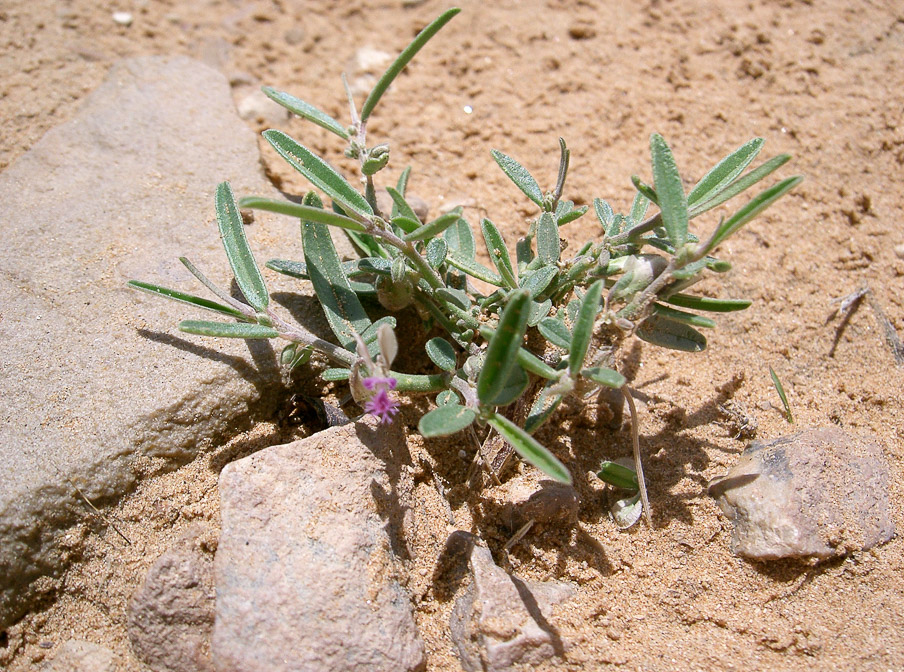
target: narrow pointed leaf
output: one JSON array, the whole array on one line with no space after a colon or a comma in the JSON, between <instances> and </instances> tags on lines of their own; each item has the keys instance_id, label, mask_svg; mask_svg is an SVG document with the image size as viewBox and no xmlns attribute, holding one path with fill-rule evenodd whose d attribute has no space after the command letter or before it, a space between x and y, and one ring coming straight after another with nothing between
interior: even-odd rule
<instances>
[{"instance_id":1,"label":"narrow pointed leaf","mask_svg":"<svg viewBox=\"0 0 904 672\"><path fill-rule=\"evenodd\" d=\"M178 291L139 281L132 280L127 283L128 286L145 292L219 313L224 315L241 319L247 318L239 311L231 307L199 297Z\"/></svg>"},{"instance_id":2,"label":"narrow pointed leaf","mask_svg":"<svg viewBox=\"0 0 904 672\"><path fill-rule=\"evenodd\" d=\"M436 337L429 340L426 345L426 351L431 361L441 369L452 372L456 370L456 354L452 345L447 341L440 337Z\"/></svg>"},{"instance_id":3,"label":"narrow pointed leaf","mask_svg":"<svg viewBox=\"0 0 904 672\"><path fill-rule=\"evenodd\" d=\"M702 310L712 312L730 312L743 310L749 307L753 301L746 299L720 299L695 296L677 293L661 300L674 305L695 310Z\"/></svg>"},{"instance_id":4,"label":"narrow pointed leaf","mask_svg":"<svg viewBox=\"0 0 904 672\"><path fill-rule=\"evenodd\" d=\"M650 141L654 187L659 200L658 204L661 211L662 222L670 241L676 248L680 248L687 242L688 224L689 219L687 202L680 176L671 151L662 136L654 133Z\"/></svg>"},{"instance_id":5,"label":"narrow pointed leaf","mask_svg":"<svg viewBox=\"0 0 904 672\"><path fill-rule=\"evenodd\" d=\"M450 252L447 256L447 260L449 264L471 276L498 287L502 287L507 286L501 276L475 261L461 257L456 253Z\"/></svg>"},{"instance_id":6,"label":"narrow pointed leaf","mask_svg":"<svg viewBox=\"0 0 904 672\"><path fill-rule=\"evenodd\" d=\"M473 233L469 224L464 218L460 218L458 221L443 232L443 237L446 241L450 250L455 252L459 257L465 260L474 260L476 256L476 247Z\"/></svg>"},{"instance_id":7,"label":"narrow pointed leaf","mask_svg":"<svg viewBox=\"0 0 904 672\"><path fill-rule=\"evenodd\" d=\"M642 192L637 192L633 201L630 217L634 225L640 224L643 221L651 201Z\"/></svg>"},{"instance_id":8,"label":"narrow pointed leaf","mask_svg":"<svg viewBox=\"0 0 904 672\"><path fill-rule=\"evenodd\" d=\"M624 376L615 370L604 367L595 367L587 369L582 369L581 375L607 387L617 389L621 389L627 382Z\"/></svg>"},{"instance_id":9,"label":"narrow pointed leaf","mask_svg":"<svg viewBox=\"0 0 904 672\"><path fill-rule=\"evenodd\" d=\"M675 309L659 304L654 304L653 309L654 314L665 317L681 323L696 327L707 328L715 328L715 323L711 318Z\"/></svg>"},{"instance_id":10,"label":"narrow pointed leaf","mask_svg":"<svg viewBox=\"0 0 904 672\"><path fill-rule=\"evenodd\" d=\"M654 314L645 319L636 330L636 335L643 340L662 347L688 352L700 352L706 348L706 338L690 326Z\"/></svg>"},{"instance_id":11,"label":"narrow pointed leaf","mask_svg":"<svg viewBox=\"0 0 904 672\"><path fill-rule=\"evenodd\" d=\"M556 481L568 484L572 482L571 476L566 467L550 452L525 431L500 414L496 413L486 421L528 462Z\"/></svg>"},{"instance_id":12,"label":"narrow pointed leaf","mask_svg":"<svg viewBox=\"0 0 904 672\"><path fill-rule=\"evenodd\" d=\"M278 333L274 328L263 325L248 323L227 323L191 320L186 320L179 323L179 329L186 333L207 336L249 339L269 339L278 337Z\"/></svg>"},{"instance_id":13,"label":"narrow pointed leaf","mask_svg":"<svg viewBox=\"0 0 904 672\"><path fill-rule=\"evenodd\" d=\"M493 149L491 153L494 159L503 171L512 181L529 199L542 208L543 206L543 194L538 184L531 174L516 160L500 151Z\"/></svg>"},{"instance_id":14,"label":"narrow pointed leaf","mask_svg":"<svg viewBox=\"0 0 904 672\"><path fill-rule=\"evenodd\" d=\"M279 91L271 87L266 86L261 89L268 97L291 112L324 128L347 140L349 136L347 130L337 121L329 115L312 105L287 93Z\"/></svg>"},{"instance_id":15,"label":"narrow pointed leaf","mask_svg":"<svg viewBox=\"0 0 904 672\"><path fill-rule=\"evenodd\" d=\"M445 214L418 228L403 236L403 240L407 241L420 240L426 240L441 233L459 220L461 216L455 211Z\"/></svg>"},{"instance_id":16,"label":"narrow pointed leaf","mask_svg":"<svg viewBox=\"0 0 904 672\"><path fill-rule=\"evenodd\" d=\"M495 406L505 406L510 404L520 398L529 385L529 378L527 373L519 366L515 366L510 371L508 378L499 393L491 400L490 405Z\"/></svg>"},{"instance_id":17,"label":"narrow pointed leaf","mask_svg":"<svg viewBox=\"0 0 904 672\"><path fill-rule=\"evenodd\" d=\"M483 235L490 257L507 287L513 289L517 287L517 282L514 275L514 271L509 253L504 240L501 234L493 223L489 219L485 218L481 222L481 228Z\"/></svg>"},{"instance_id":18,"label":"narrow pointed leaf","mask_svg":"<svg viewBox=\"0 0 904 672\"><path fill-rule=\"evenodd\" d=\"M526 371L534 374L540 377L551 380L559 378L559 373L535 355L530 352L523 347L520 347L517 353L517 363ZM480 334L485 339L490 341L493 337L495 331L486 325L479 327Z\"/></svg>"},{"instance_id":19,"label":"narrow pointed leaf","mask_svg":"<svg viewBox=\"0 0 904 672\"><path fill-rule=\"evenodd\" d=\"M316 208L302 204L267 198L253 196L241 199L240 204L242 208L262 210L287 215L338 227L351 231L366 231L365 227L359 222L344 215L320 208Z\"/></svg>"},{"instance_id":20,"label":"narrow pointed leaf","mask_svg":"<svg viewBox=\"0 0 904 672\"><path fill-rule=\"evenodd\" d=\"M525 431L529 434L535 433L552 415L561 403L564 397L551 391L554 382L544 387L537 396L532 406L524 427Z\"/></svg>"},{"instance_id":21,"label":"narrow pointed leaf","mask_svg":"<svg viewBox=\"0 0 904 672\"><path fill-rule=\"evenodd\" d=\"M544 292L558 273L558 269L554 266L544 266L536 270L521 278L521 287L528 290L531 294L531 298L535 298Z\"/></svg>"},{"instance_id":22,"label":"narrow pointed leaf","mask_svg":"<svg viewBox=\"0 0 904 672\"><path fill-rule=\"evenodd\" d=\"M400 191L391 187L386 187L386 191L388 192L394 203L394 207L392 217L402 216L414 221L420 226L422 222Z\"/></svg>"},{"instance_id":23,"label":"narrow pointed leaf","mask_svg":"<svg viewBox=\"0 0 904 672\"><path fill-rule=\"evenodd\" d=\"M583 300L579 314L573 328L573 334L568 363L570 372L573 377L580 371L592 337L594 323L600 308L600 300L603 287L603 280L596 280L588 290Z\"/></svg>"},{"instance_id":24,"label":"narrow pointed leaf","mask_svg":"<svg viewBox=\"0 0 904 672\"><path fill-rule=\"evenodd\" d=\"M804 179L799 176L795 176L784 180L760 193L728 219L721 223L704 251L708 253L713 250L726 239L732 235L776 201L796 186Z\"/></svg>"},{"instance_id":25,"label":"narrow pointed leaf","mask_svg":"<svg viewBox=\"0 0 904 672\"><path fill-rule=\"evenodd\" d=\"M216 195L216 213L221 237L229 262L238 285L249 304L258 312L266 311L269 301L269 295L260 270L255 261L246 237L242 220L231 188L228 182L218 184Z\"/></svg>"},{"instance_id":26,"label":"narrow pointed leaf","mask_svg":"<svg viewBox=\"0 0 904 672\"><path fill-rule=\"evenodd\" d=\"M439 406L426 414L419 420L418 429L421 435L427 438L450 435L465 429L473 423L477 416L475 411L456 403Z\"/></svg>"},{"instance_id":27,"label":"narrow pointed leaf","mask_svg":"<svg viewBox=\"0 0 904 672\"><path fill-rule=\"evenodd\" d=\"M189 260L185 257L179 257L179 260L193 276L197 279L216 296L227 305L232 305L233 298L225 291L218 287L211 281Z\"/></svg>"},{"instance_id":28,"label":"narrow pointed leaf","mask_svg":"<svg viewBox=\"0 0 904 672\"><path fill-rule=\"evenodd\" d=\"M552 265L559 261L561 251L558 226L553 215L545 211L540 217L537 228L537 255L544 264Z\"/></svg>"},{"instance_id":29,"label":"narrow pointed leaf","mask_svg":"<svg viewBox=\"0 0 904 672\"><path fill-rule=\"evenodd\" d=\"M659 204L659 198L654 188L640 180L638 176L632 174L631 179L633 184L639 193L658 206Z\"/></svg>"},{"instance_id":30,"label":"narrow pointed leaf","mask_svg":"<svg viewBox=\"0 0 904 672\"><path fill-rule=\"evenodd\" d=\"M355 334L362 334L371 326L371 322L351 287L338 256L328 229L326 225L311 221L302 221L302 238L306 267L314 288L331 328L342 346L351 351L356 347Z\"/></svg>"},{"instance_id":31,"label":"narrow pointed leaf","mask_svg":"<svg viewBox=\"0 0 904 672\"><path fill-rule=\"evenodd\" d=\"M414 232L423 225L417 219L413 219L403 215L395 216L391 221L392 225L396 227L406 234Z\"/></svg>"},{"instance_id":32,"label":"narrow pointed leaf","mask_svg":"<svg viewBox=\"0 0 904 672\"><path fill-rule=\"evenodd\" d=\"M727 186L740 175L755 158L764 144L764 138L754 138L743 145L722 160L700 180L687 196L688 207L700 202L704 202L718 194L720 190Z\"/></svg>"},{"instance_id":33,"label":"narrow pointed leaf","mask_svg":"<svg viewBox=\"0 0 904 672\"><path fill-rule=\"evenodd\" d=\"M528 327L535 327L543 319L548 315L552 307L552 300L548 298L540 302L531 302L528 320Z\"/></svg>"},{"instance_id":34,"label":"narrow pointed leaf","mask_svg":"<svg viewBox=\"0 0 904 672\"><path fill-rule=\"evenodd\" d=\"M321 377L324 381L331 382L348 380L351 372L350 369L344 368L328 368L321 373Z\"/></svg>"},{"instance_id":35,"label":"narrow pointed leaf","mask_svg":"<svg viewBox=\"0 0 904 672\"><path fill-rule=\"evenodd\" d=\"M610 235L610 229L614 221L615 215L610 205L605 201L599 198L595 198L593 204L596 215L607 236Z\"/></svg>"},{"instance_id":36,"label":"narrow pointed leaf","mask_svg":"<svg viewBox=\"0 0 904 672\"><path fill-rule=\"evenodd\" d=\"M482 403L489 404L497 397L507 383L511 370L516 364L517 354L526 332L530 298L527 290L516 290L510 294L509 300L500 317L497 328L490 341L486 352L484 366L480 373L477 383L477 394Z\"/></svg>"},{"instance_id":37,"label":"narrow pointed leaf","mask_svg":"<svg viewBox=\"0 0 904 672\"><path fill-rule=\"evenodd\" d=\"M697 202L690 210L690 216L695 217L718 206L744 191L751 186L760 181L789 161L792 157L786 153L772 158L756 168L736 179L708 200Z\"/></svg>"},{"instance_id":38,"label":"narrow pointed leaf","mask_svg":"<svg viewBox=\"0 0 904 672\"><path fill-rule=\"evenodd\" d=\"M773 383L783 405L786 414L786 418L790 425L794 423L792 412L783 386L777 375L770 365L769 370Z\"/></svg>"},{"instance_id":39,"label":"narrow pointed leaf","mask_svg":"<svg viewBox=\"0 0 904 672\"><path fill-rule=\"evenodd\" d=\"M364 196L352 187L335 169L322 159L281 131L271 129L263 132L263 136L281 156L313 184L342 206L347 211L352 211L364 216L373 215L373 211Z\"/></svg>"},{"instance_id":40,"label":"narrow pointed leaf","mask_svg":"<svg viewBox=\"0 0 904 672\"><path fill-rule=\"evenodd\" d=\"M540 333L547 341L567 352L571 347L572 334L568 328L561 320L551 317L547 317L540 321L537 326Z\"/></svg>"},{"instance_id":41,"label":"narrow pointed leaf","mask_svg":"<svg viewBox=\"0 0 904 672\"><path fill-rule=\"evenodd\" d=\"M446 11L422 30L414 39L401 53L381 77L368 96L361 110L360 119L362 124L366 122L384 93L389 87L393 81L419 51L441 28L460 12L460 8L453 8Z\"/></svg>"}]
</instances>

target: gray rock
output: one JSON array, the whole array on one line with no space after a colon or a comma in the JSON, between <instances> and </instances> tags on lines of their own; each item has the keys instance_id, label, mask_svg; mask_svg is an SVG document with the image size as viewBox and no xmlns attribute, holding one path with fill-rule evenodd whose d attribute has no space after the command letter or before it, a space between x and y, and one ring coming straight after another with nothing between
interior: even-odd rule
<instances>
[{"instance_id":1,"label":"gray rock","mask_svg":"<svg viewBox=\"0 0 904 672\"><path fill-rule=\"evenodd\" d=\"M247 121L276 127L286 124L291 115L289 111L269 98L260 89L250 88L242 92L237 92L237 107L240 117Z\"/></svg>"},{"instance_id":2,"label":"gray rock","mask_svg":"<svg viewBox=\"0 0 904 672\"><path fill-rule=\"evenodd\" d=\"M849 433L836 427L807 430L766 443L753 442L726 476L713 480L708 490L733 523L732 548L737 554L756 559L799 557L826 558L872 547L887 541L894 535L894 525L889 514L888 469L877 439L867 435Z\"/></svg>"},{"instance_id":3,"label":"gray rock","mask_svg":"<svg viewBox=\"0 0 904 672\"><path fill-rule=\"evenodd\" d=\"M348 74L349 87L354 95L368 95L371 90L385 70L392 61L393 55L381 50L370 47L361 47L355 53L347 65L345 70Z\"/></svg>"},{"instance_id":4,"label":"gray rock","mask_svg":"<svg viewBox=\"0 0 904 672\"><path fill-rule=\"evenodd\" d=\"M47 672L116 672L117 667L115 654L105 647L91 642L78 640L69 640L62 644L54 657L43 669Z\"/></svg>"},{"instance_id":5,"label":"gray rock","mask_svg":"<svg viewBox=\"0 0 904 672\"><path fill-rule=\"evenodd\" d=\"M458 650L462 667L469 672L499 672L513 668L517 664L535 665L554 656L564 654L564 646L558 634L545 616L553 606L573 597L575 588L567 584L554 582L538 583L526 583L510 575L494 563L489 549L475 543L471 548L470 563L473 584L455 603L450 625L452 638Z\"/></svg>"},{"instance_id":6,"label":"gray rock","mask_svg":"<svg viewBox=\"0 0 904 672\"><path fill-rule=\"evenodd\" d=\"M521 476L516 476L499 487L492 488L486 493L484 503L487 513L512 530L518 529L530 521L541 524L572 524L576 522L580 504L580 498L573 486L550 481L541 481L539 488L531 481Z\"/></svg>"},{"instance_id":7,"label":"gray rock","mask_svg":"<svg viewBox=\"0 0 904 672\"><path fill-rule=\"evenodd\" d=\"M150 568L142 585L134 595L129 608L127 629L133 653L154 672L205 672L213 670L210 654L210 643L215 611L215 599L212 558L201 550L198 543L202 532L199 527L195 527L157 560Z\"/></svg>"},{"instance_id":8,"label":"gray rock","mask_svg":"<svg viewBox=\"0 0 904 672\"><path fill-rule=\"evenodd\" d=\"M410 507L411 476L399 464L408 456L404 437L398 425L380 426L368 418L360 422L331 428L302 441L264 450L227 466L220 475L222 529L215 561L217 600L212 650L217 672L380 670L419 670L425 665L425 648L416 629L409 597L399 583L399 554L405 553L402 531L404 511Z\"/></svg>"},{"instance_id":9,"label":"gray rock","mask_svg":"<svg viewBox=\"0 0 904 672\"><path fill-rule=\"evenodd\" d=\"M125 281L135 278L202 295L206 292L176 260L185 253L223 287L231 280L214 219L214 191L219 180L230 179L237 194L273 194L262 176L256 135L237 117L224 76L191 59L150 57L123 61L114 67L103 84L87 98L75 118L46 134L31 150L0 175L0 220L5 224L0 259L0 395L3 399L0 431L0 627L22 614L32 594L28 587L38 576L58 573L67 561L56 540L84 509L74 486L92 501L118 496L133 486L135 457L142 454L180 460L190 458L206 440L224 436L250 413L272 414L280 384L275 355L267 344L177 335L178 320L199 315L192 308L127 289ZM274 237L268 229L286 230L285 221L258 216L248 230L251 241Z\"/></svg>"}]
</instances>

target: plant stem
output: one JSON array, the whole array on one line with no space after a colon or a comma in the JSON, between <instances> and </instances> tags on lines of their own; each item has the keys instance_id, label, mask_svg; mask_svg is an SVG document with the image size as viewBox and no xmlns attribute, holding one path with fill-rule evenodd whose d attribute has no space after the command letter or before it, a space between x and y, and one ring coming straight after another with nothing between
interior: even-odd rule
<instances>
[{"instance_id":1,"label":"plant stem","mask_svg":"<svg viewBox=\"0 0 904 672\"><path fill-rule=\"evenodd\" d=\"M651 231L659 225L661 221L661 212L656 214L629 230L610 238L607 242L612 246L620 245L626 243L644 233Z\"/></svg>"},{"instance_id":2,"label":"plant stem","mask_svg":"<svg viewBox=\"0 0 904 672\"><path fill-rule=\"evenodd\" d=\"M623 394L629 406L631 417L633 451L636 471L643 508L644 517L649 527L653 528L650 505L648 499L640 452L639 437L638 416L633 398L628 387L623 385L622 390Z\"/></svg>"}]
</instances>

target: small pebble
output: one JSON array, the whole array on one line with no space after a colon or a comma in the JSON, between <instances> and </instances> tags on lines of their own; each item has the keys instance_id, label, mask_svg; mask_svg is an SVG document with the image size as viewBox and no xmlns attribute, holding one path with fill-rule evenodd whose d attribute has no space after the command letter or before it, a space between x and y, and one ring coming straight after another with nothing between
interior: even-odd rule
<instances>
[{"instance_id":1,"label":"small pebble","mask_svg":"<svg viewBox=\"0 0 904 672\"><path fill-rule=\"evenodd\" d=\"M120 25L125 26L130 26L133 21L133 17L131 13L127 12L114 12L112 15L114 22Z\"/></svg>"},{"instance_id":2,"label":"small pebble","mask_svg":"<svg viewBox=\"0 0 904 672\"><path fill-rule=\"evenodd\" d=\"M895 245L894 251L895 255L900 259L904 259L904 243L903 243L896 246Z\"/></svg>"}]
</instances>

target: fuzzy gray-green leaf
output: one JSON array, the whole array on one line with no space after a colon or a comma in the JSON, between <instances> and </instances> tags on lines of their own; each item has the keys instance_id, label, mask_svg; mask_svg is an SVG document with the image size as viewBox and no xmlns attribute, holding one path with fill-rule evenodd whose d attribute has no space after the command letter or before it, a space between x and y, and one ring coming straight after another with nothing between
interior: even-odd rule
<instances>
[{"instance_id":1,"label":"fuzzy gray-green leaf","mask_svg":"<svg viewBox=\"0 0 904 672\"><path fill-rule=\"evenodd\" d=\"M476 248L474 236L469 223L464 218L460 218L457 222L448 228L443 233L443 237L449 247L450 251L454 251L459 257L467 261L473 261L476 256Z\"/></svg>"},{"instance_id":2,"label":"fuzzy gray-green leaf","mask_svg":"<svg viewBox=\"0 0 904 672\"><path fill-rule=\"evenodd\" d=\"M446 242L443 238L435 238L427 244L425 252L425 257L428 263L432 268L437 269L442 265L446 258L448 250L448 246Z\"/></svg>"},{"instance_id":3,"label":"fuzzy gray-green leaf","mask_svg":"<svg viewBox=\"0 0 904 672\"><path fill-rule=\"evenodd\" d=\"M492 149L491 153L494 159L503 171L520 190L531 200L540 207L543 207L543 194L538 184L531 174L518 161L498 150Z\"/></svg>"},{"instance_id":4,"label":"fuzzy gray-green leaf","mask_svg":"<svg viewBox=\"0 0 904 672\"><path fill-rule=\"evenodd\" d=\"M411 232L404 235L402 240L409 241L417 241L426 240L441 233L454 224L460 219L460 215L454 211L445 214L418 228Z\"/></svg>"},{"instance_id":5,"label":"fuzzy gray-green leaf","mask_svg":"<svg viewBox=\"0 0 904 672\"><path fill-rule=\"evenodd\" d=\"M540 333L549 342L567 352L571 347L572 334L568 328L561 320L551 317L547 317L540 321L537 326Z\"/></svg>"},{"instance_id":6,"label":"fuzzy gray-green leaf","mask_svg":"<svg viewBox=\"0 0 904 672\"><path fill-rule=\"evenodd\" d=\"M386 191L388 192L394 203L394 209L392 217L402 216L417 222L418 227L423 223L400 191L391 187L386 187Z\"/></svg>"},{"instance_id":7,"label":"fuzzy gray-green leaf","mask_svg":"<svg viewBox=\"0 0 904 672\"><path fill-rule=\"evenodd\" d=\"M559 271L556 266L544 266L536 270L521 278L521 287L528 290L533 298L541 295L548 287Z\"/></svg>"},{"instance_id":8,"label":"fuzzy gray-green leaf","mask_svg":"<svg viewBox=\"0 0 904 672\"><path fill-rule=\"evenodd\" d=\"M439 406L426 414L419 420L418 429L421 435L428 438L451 435L465 429L473 423L477 416L474 410L455 403Z\"/></svg>"},{"instance_id":9,"label":"fuzzy gray-green leaf","mask_svg":"<svg viewBox=\"0 0 904 672\"><path fill-rule=\"evenodd\" d=\"M601 463L597 476L602 480L608 484L618 488L635 492L639 491L639 484L636 472L630 468L615 462L606 460Z\"/></svg>"},{"instance_id":10,"label":"fuzzy gray-green leaf","mask_svg":"<svg viewBox=\"0 0 904 672\"><path fill-rule=\"evenodd\" d=\"M218 185L216 193L216 212L221 237L229 262L238 285L249 304L258 312L266 311L269 301L269 295L260 270L255 261L246 237L241 216L231 188L228 182L223 182Z\"/></svg>"},{"instance_id":11,"label":"fuzzy gray-green leaf","mask_svg":"<svg viewBox=\"0 0 904 672\"><path fill-rule=\"evenodd\" d=\"M555 387L555 382L551 382L544 387L537 396L532 406L524 426L525 431L530 434L535 433L552 415L561 403L564 397L560 394L555 393L551 390Z\"/></svg>"},{"instance_id":12,"label":"fuzzy gray-green leaf","mask_svg":"<svg viewBox=\"0 0 904 672\"><path fill-rule=\"evenodd\" d=\"M757 155L764 144L764 138L754 138L723 159L698 182L688 195L687 200L689 207L701 202L705 202L715 196L741 174Z\"/></svg>"},{"instance_id":13,"label":"fuzzy gray-green leaf","mask_svg":"<svg viewBox=\"0 0 904 672\"><path fill-rule=\"evenodd\" d=\"M690 326L654 314L645 319L636 330L636 335L643 340L662 347L688 352L700 352L706 348L706 338Z\"/></svg>"},{"instance_id":14,"label":"fuzzy gray-green leaf","mask_svg":"<svg viewBox=\"0 0 904 672\"><path fill-rule=\"evenodd\" d=\"M263 132L263 136L283 158L311 182L348 211L352 211L364 216L373 215L373 211L364 196L352 187L332 166L283 132L271 129Z\"/></svg>"},{"instance_id":15,"label":"fuzzy gray-green leaf","mask_svg":"<svg viewBox=\"0 0 904 672\"><path fill-rule=\"evenodd\" d=\"M654 304L653 309L654 314L668 318L681 323L696 327L705 328L715 328L715 323L711 318L675 309L659 304Z\"/></svg>"},{"instance_id":16,"label":"fuzzy gray-green leaf","mask_svg":"<svg viewBox=\"0 0 904 672\"><path fill-rule=\"evenodd\" d=\"M452 345L442 337L436 337L429 340L426 344L426 351L431 361L441 369L451 372L456 371L456 354Z\"/></svg>"},{"instance_id":17,"label":"fuzzy gray-green leaf","mask_svg":"<svg viewBox=\"0 0 904 672\"><path fill-rule=\"evenodd\" d=\"M670 241L676 248L680 248L687 242L688 224L689 219L687 199L684 191L679 172L670 149L661 135L653 133L650 140L654 186L661 212L662 222Z\"/></svg>"},{"instance_id":18,"label":"fuzzy gray-green leaf","mask_svg":"<svg viewBox=\"0 0 904 672\"><path fill-rule=\"evenodd\" d=\"M593 326L600 307L600 300L603 287L603 280L596 280L587 291L582 303L581 308L573 327L573 334L568 363L571 375L575 376L582 367L593 333Z\"/></svg>"},{"instance_id":19,"label":"fuzzy gray-green leaf","mask_svg":"<svg viewBox=\"0 0 904 672\"><path fill-rule=\"evenodd\" d=\"M662 300L668 303L681 307L697 310L702 310L712 312L730 312L743 310L749 307L753 301L746 299L720 299L675 293Z\"/></svg>"},{"instance_id":20,"label":"fuzzy gray-green leaf","mask_svg":"<svg viewBox=\"0 0 904 672\"><path fill-rule=\"evenodd\" d=\"M546 475L559 482L568 484L572 482L571 476L566 467L550 452L525 431L500 414L495 413L487 421L525 460L542 471Z\"/></svg>"},{"instance_id":21,"label":"fuzzy gray-green leaf","mask_svg":"<svg viewBox=\"0 0 904 672\"><path fill-rule=\"evenodd\" d=\"M274 199L253 196L240 199L241 208L257 209L287 215L334 226L351 231L365 232L365 227L359 222L344 215L320 208L316 208L302 204Z\"/></svg>"},{"instance_id":22,"label":"fuzzy gray-green leaf","mask_svg":"<svg viewBox=\"0 0 904 672\"><path fill-rule=\"evenodd\" d=\"M581 375L602 385L615 389L621 389L627 381L623 375L615 370L604 367L595 367L587 369L582 369Z\"/></svg>"},{"instance_id":23,"label":"fuzzy gray-green leaf","mask_svg":"<svg viewBox=\"0 0 904 672\"><path fill-rule=\"evenodd\" d=\"M553 215L548 212L544 212L540 218L537 227L537 255L544 264L552 265L558 262L560 255L560 251L559 228Z\"/></svg>"},{"instance_id":24,"label":"fuzzy gray-green leaf","mask_svg":"<svg viewBox=\"0 0 904 672\"><path fill-rule=\"evenodd\" d=\"M478 397L483 404L490 404L498 396L508 381L511 370L516 364L518 351L521 346L527 326L530 298L527 290L516 290L510 294L507 305L502 312L495 332L489 343L485 357L484 365L478 377L477 386Z\"/></svg>"},{"instance_id":25,"label":"fuzzy gray-green leaf","mask_svg":"<svg viewBox=\"0 0 904 672\"><path fill-rule=\"evenodd\" d=\"M517 288L517 282L515 277L511 259L503 238L495 225L489 219L485 218L481 221L481 228L483 235L490 257L496 267L506 286L512 289Z\"/></svg>"},{"instance_id":26,"label":"fuzzy gray-green leaf","mask_svg":"<svg viewBox=\"0 0 904 672\"><path fill-rule=\"evenodd\" d=\"M222 304L189 294L148 283L133 280L126 283L130 287L176 301L192 305L228 316L242 319L246 319L244 315L239 311L231 307Z\"/></svg>"},{"instance_id":27,"label":"fuzzy gray-green leaf","mask_svg":"<svg viewBox=\"0 0 904 672\"><path fill-rule=\"evenodd\" d=\"M329 115L312 105L287 93L279 91L266 85L262 90L268 97L293 113L316 124L346 140L349 138L347 130L337 121Z\"/></svg>"},{"instance_id":28,"label":"fuzzy gray-green leaf","mask_svg":"<svg viewBox=\"0 0 904 672\"><path fill-rule=\"evenodd\" d=\"M263 325L250 323L227 323L192 320L186 320L179 323L179 328L182 332L206 336L251 339L268 339L275 338L279 335L277 331L271 327Z\"/></svg>"},{"instance_id":29,"label":"fuzzy gray-green leaf","mask_svg":"<svg viewBox=\"0 0 904 672\"><path fill-rule=\"evenodd\" d=\"M772 158L749 172L739 177L715 194L709 200L697 202L690 210L690 216L694 217L714 208L744 191L748 188L766 177L790 160L791 156L786 153Z\"/></svg>"}]
</instances>

